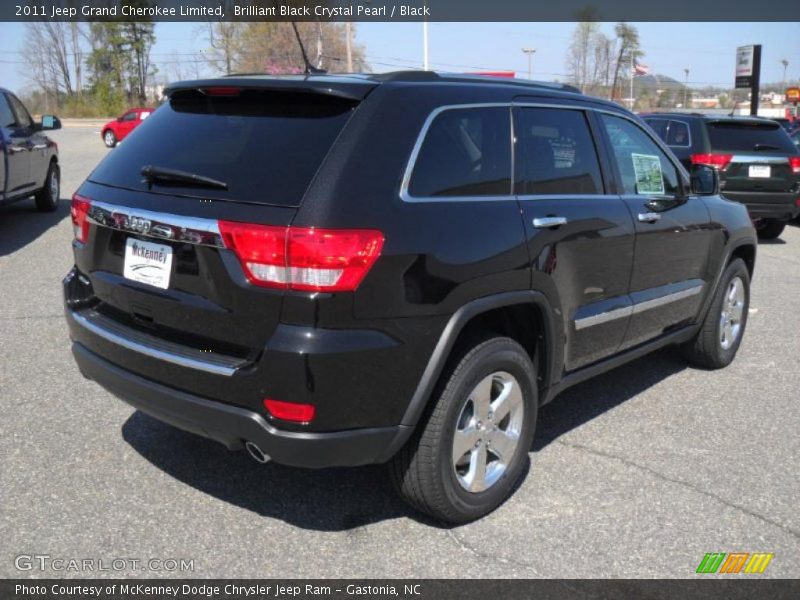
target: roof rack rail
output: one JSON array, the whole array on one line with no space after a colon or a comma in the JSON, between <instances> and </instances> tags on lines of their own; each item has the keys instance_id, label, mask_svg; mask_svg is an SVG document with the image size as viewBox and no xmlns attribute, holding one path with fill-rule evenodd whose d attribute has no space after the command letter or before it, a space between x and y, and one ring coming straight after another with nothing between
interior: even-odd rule
<instances>
[{"instance_id":1,"label":"roof rack rail","mask_svg":"<svg viewBox=\"0 0 800 600\"><path fill-rule=\"evenodd\" d=\"M582 92L576 87L567 84L511 78L499 78L491 75L463 73L442 73L430 71L397 71L373 75L371 79L382 82L429 82L440 81L510 85L522 87L557 90L581 94Z\"/></svg>"}]
</instances>

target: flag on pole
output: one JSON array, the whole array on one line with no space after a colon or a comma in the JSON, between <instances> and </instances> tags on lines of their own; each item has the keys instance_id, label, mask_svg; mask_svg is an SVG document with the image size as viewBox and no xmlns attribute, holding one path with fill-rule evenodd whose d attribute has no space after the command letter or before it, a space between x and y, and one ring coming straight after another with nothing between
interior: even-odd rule
<instances>
[{"instance_id":1,"label":"flag on pole","mask_svg":"<svg viewBox=\"0 0 800 600\"><path fill-rule=\"evenodd\" d=\"M633 75L638 76L649 75L649 66L639 63L634 60L633 67Z\"/></svg>"}]
</instances>

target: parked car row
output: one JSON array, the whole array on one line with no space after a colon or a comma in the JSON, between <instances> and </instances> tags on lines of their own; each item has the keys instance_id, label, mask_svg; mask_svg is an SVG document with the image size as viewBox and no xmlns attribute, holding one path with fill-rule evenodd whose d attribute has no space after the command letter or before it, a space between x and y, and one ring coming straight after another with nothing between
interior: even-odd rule
<instances>
[{"instance_id":1,"label":"parked car row","mask_svg":"<svg viewBox=\"0 0 800 600\"><path fill-rule=\"evenodd\" d=\"M755 117L723 117L700 114L672 113L643 114L644 119L665 142L687 168L695 164L705 164L716 168L719 174L721 192L726 198L745 204L756 225L759 239L774 239L781 235L787 223L800 213L800 154L796 143L782 125L775 120Z\"/></svg>"}]
</instances>

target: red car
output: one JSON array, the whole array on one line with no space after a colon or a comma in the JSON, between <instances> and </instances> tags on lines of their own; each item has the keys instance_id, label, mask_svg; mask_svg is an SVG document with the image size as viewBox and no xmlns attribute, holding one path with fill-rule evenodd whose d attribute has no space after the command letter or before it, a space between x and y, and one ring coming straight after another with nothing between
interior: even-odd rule
<instances>
[{"instance_id":1,"label":"red car","mask_svg":"<svg viewBox=\"0 0 800 600\"><path fill-rule=\"evenodd\" d=\"M156 109L141 107L130 109L115 120L111 121L104 125L101 131L102 138L106 146L110 148L114 147L121 141L146 118Z\"/></svg>"}]
</instances>

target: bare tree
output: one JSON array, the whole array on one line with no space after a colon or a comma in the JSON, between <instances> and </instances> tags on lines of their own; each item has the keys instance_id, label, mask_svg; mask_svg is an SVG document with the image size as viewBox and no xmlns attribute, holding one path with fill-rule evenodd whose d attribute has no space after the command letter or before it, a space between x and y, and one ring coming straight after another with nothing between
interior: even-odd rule
<instances>
[{"instance_id":1,"label":"bare tree","mask_svg":"<svg viewBox=\"0 0 800 600\"><path fill-rule=\"evenodd\" d=\"M233 72L235 63L240 50L240 43L239 41L242 30L242 23L236 22L219 22L215 23L208 23L208 40L212 50L208 54L209 63L215 68L229 75Z\"/></svg>"},{"instance_id":2,"label":"bare tree","mask_svg":"<svg viewBox=\"0 0 800 600\"><path fill-rule=\"evenodd\" d=\"M72 67L75 63L70 57L76 54L67 49L72 47L73 35L71 24L67 23L46 21L26 23L26 41L22 52L28 78L46 92L53 94L63 93L71 97L74 93Z\"/></svg>"},{"instance_id":3,"label":"bare tree","mask_svg":"<svg viewBox=\"0 0 800 600\"><path fill-rule=\"evenodd\" d=\"M599 27L593 9L589 8L579 12L580 20L577 24L575 30L572 35L572 39L569 51L567 67L571 83L577 85L584 93L587 87L595 83L594 79L595 65L594 60L595 56L594 47Z\"/></svg>"}]
</instances>

